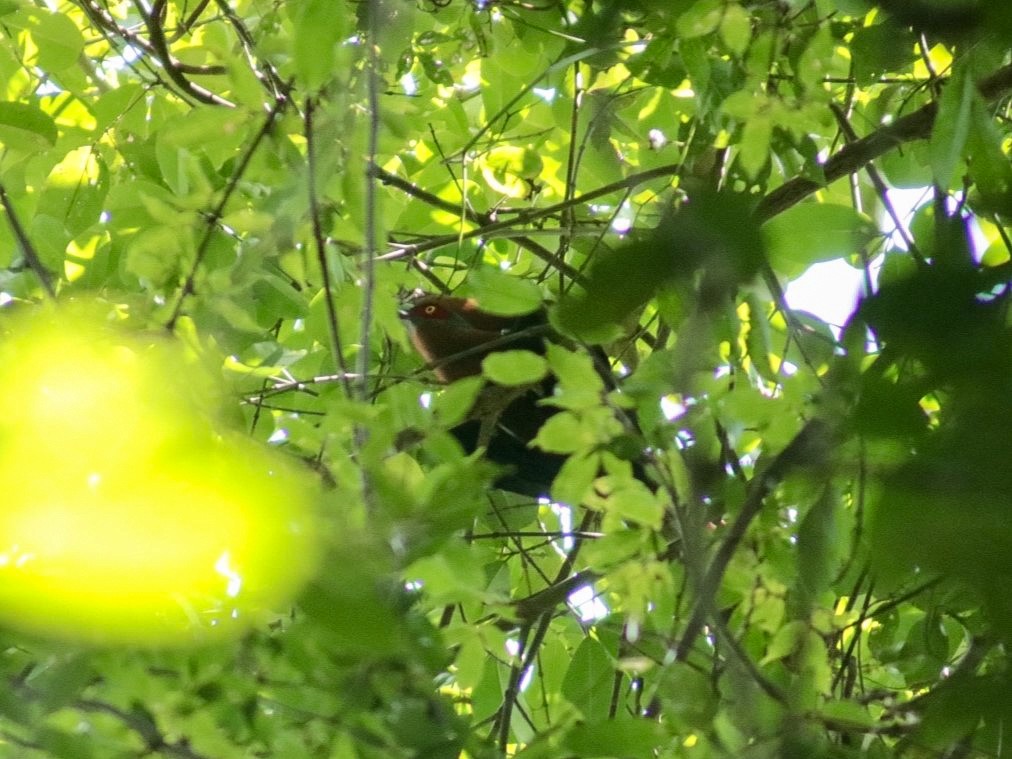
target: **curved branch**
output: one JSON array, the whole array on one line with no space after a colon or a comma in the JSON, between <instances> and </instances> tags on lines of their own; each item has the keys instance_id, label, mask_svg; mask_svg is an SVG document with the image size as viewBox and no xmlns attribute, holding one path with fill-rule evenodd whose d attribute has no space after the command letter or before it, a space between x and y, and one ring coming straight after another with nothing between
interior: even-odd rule
<instances>
[{"instance_id":1,"label":"curved branch","mask_svg":"<svg viewBox=\"0 0 1012 759\"><path fill-rule=\"evenodd\" d=\"M144 708L139 706L127 711L108 703L89 699L81 699L76 704L77 708L84 712L108 714L117 719L141 738L148 752L153 753L157 752L182 759L207 759L205 754L200 753L190 747L185 737L175 741L170 741L157 725L153 716Z\"/></svg>"},{"instance_id":2,"label":"curved branch","mask_svg":"<svg viewBox=\"0 0 1012 759\"><path fill-rule=\"evenodd\" d=\"M184 92L196 100L205 104L230 107L234 107L233 103L194 83L185 76L180 64L170 53L164 31L159 18L163 11L165 4L165 0L156 0L151 9L150 13L141 13L149 32L150 41L153 52L160 62L171 81Z\"/></svg>"}]
</instances>

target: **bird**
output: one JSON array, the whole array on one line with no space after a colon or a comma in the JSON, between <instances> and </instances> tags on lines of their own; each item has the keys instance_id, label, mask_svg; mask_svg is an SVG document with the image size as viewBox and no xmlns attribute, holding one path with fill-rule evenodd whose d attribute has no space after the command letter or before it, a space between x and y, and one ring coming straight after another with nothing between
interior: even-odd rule
<instances>
[{"instance_id":1,"label":"bird","mask_svg":"<svg viewBox=\"0 0 1012 759\"><path fill-rule=\"evenodd\" d=\"M446 383L481 374L481 361L492 352L504 350L528 350L540 355L545 354L545 341L551 332L543 309L521 316L501 316L482 311L474 299L432 294L426 294L412 299L401 312L414 347L440 381ZM478 397L468 419L450 430L466 452L470 453L484 446L487 460L502 466L502 472L495 482L497 488L535 498L546 495L566 456L542 451L530 446L541 427L559 409L539 403L554 392L556 381L552 375L527 387L510 388L488 385Z\"/></svg>"},{"instance_id":2,"label":"bird","mask_svg":"<svg viewBox=\"0 0 1012 759\"><path fill-rule=\"evenodd\" d=\"M546 352L546 341L570 345L549 326L544 308L520 316L502 316L483 311L474 299L434 294L425 294L412 299L401 312L414 347L440 381L446 383L481 374L482 360L492 352L507 350L527 350L543 356ZM503 467L503 473L494 481L497 488L536 498L547 495L553 481L565 462L566 456L544 451L532 445L540 428L561 409L543 402L554 394L557 380L551 373L540 381L521 388L507 388L489 384L479 395L467 420L450 431L468 453L484 447L486 459ZM605 354L598 348L593 350L595 364L610 389L616 387ZM634 461L635 475L642 479L642 467Z\"/></svg>"}]
</instances>

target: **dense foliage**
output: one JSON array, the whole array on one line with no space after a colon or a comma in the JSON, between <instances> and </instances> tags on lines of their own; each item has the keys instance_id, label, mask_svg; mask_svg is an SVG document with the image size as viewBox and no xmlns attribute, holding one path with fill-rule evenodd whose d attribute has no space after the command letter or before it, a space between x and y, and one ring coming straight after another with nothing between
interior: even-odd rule
<instances>
[{"instance_id":1,"label":"dense foliage","mask_svg":"<svg viewBox=\"0 0 1012 759\"><path fill-rule=\"evenodd\" d=\"M293 607L233 645L169 651L98 649L2 633L0 754L23 757L535 757L1001 756L1012 727L1012 493L1011 168L1012 6L990 0L486 0L0 0L0 295L9 309L46 299L99 299L126 324L168 329L219 362L249 434L306 462L326 485L327 564ZM478 457L465 457L446 431L466 416L477 380L439 387L412 350L397 309L414 289L463 293L497 314L526 314L547 303L553 324L572 339L548 352L560 409L536 443L570 459L541 503L489 488L494 472ZM845 326L788 308L783 287L819 262L843 259L864 276L869 297ZM540 363L519 361L489 369L495 381L519 385L539 378ZM591 365L586 346L602 345L623 380L610 392Z\"/></svg>"}]
</instances>

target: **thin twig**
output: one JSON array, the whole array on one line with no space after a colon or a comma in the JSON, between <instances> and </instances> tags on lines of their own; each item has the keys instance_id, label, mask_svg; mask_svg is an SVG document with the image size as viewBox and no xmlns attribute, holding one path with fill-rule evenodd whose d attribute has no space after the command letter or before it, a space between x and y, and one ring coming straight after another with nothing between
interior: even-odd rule
<instances>
[{"instance_id":1,"label":"thin twig","mask_svg":"<svg viewBox=\"0 0 1012 759\"><path fill-rule=\"evenodd\" d=\"M331 343L331 351L346 397L353 398L353 389L349 377L349 370L344 356L330 275L330 268L327 258L325 237L321 226L317 190L315 146L315 136L313 126L314 102L311 98L306 100L305 107L304 133L306 142L309 202L313 240L321 273L327 318L328 331Z\"/></svg>"},{"instance_id":2,"label":"thin twig","mask_svg":"<svg viewBox=\"0 0 1012 759\"><path fill-rule=\"evenodd\" d=\"M194 10L190 12L184 20L178 24L176 32L173 36L173 40L179 39L183 35L190 32L190 31L211 1L212 0L200 0Z\"/></svg>"},{"instance_id":3,"label":"thin twig","mask_svg":"<svg viewBox=\"0 0 1012 759\"><path fill-rule=\"evenodd\" d=\"M251 67L260 72L260 78L269 82L271 87L272 95L276 97L285 90L285 85L283 80L275 67L268 62L256 58L255 53L256 45L253 36L247 28L242 20L226 0L216 0L219 9L222 14L231 24L245 51Z\"/></svg>"},{"instance_id":4,"label":"thin twig","mask_svg":"<svg viewBox=\"0 0 1012 759\"><path fill-rule=\"evenodd\" d=\"M505 751L509 736L512 711L519 693L519 687L526 673L533 664L543 642L552 619L554 607L568 596L568 592L559 599L556 594L561 588L570 589L570 575L583 543L583 538L577 538L561 565L554 580L546 590L542 602L550 597L551 602L544 607L538 601L537 606L544 609L543 613L522 625L519 637L521 644L518 654L519 662L515 662L512 668L502 704L496 718L496 736L501 750ZM578 533L590 532L600 515L587 509L580 525L577 529ZM572 590L587 581L593 581L589 573L574 583ZM535 603L531 602L528 609L534 610ZM538 598L538 593L527 600Z\"/></svg>"},{"instance_id":5,"label":"thin twig","mask_svg":"<svg viewBox=\"0 0 1012 759\"><path fill-rule=\"evenodd\" d=\"M448 213L459 214L463 211L458 205L437 196L400 177L377 166L372 169L383 183L397 188L411 196ZM531 238L529 233L509 235L511 240L563 274L579 282L585 281L582 275L564 260L558 253L554 253ZM479 213L465 206L463 210L464 219L485 228L496 220L492 213ZM454 237L459 240L459 232Z\"/></svg>"},{"instance_id":6,"label":"thin twig","mask_svg":"<svg viewBox=\"0 0 1012 759\"><path fill-rule=\"evenodd\" d=\"M364 401L369 398L368 373L370 358L371 331L375 283L377 203L376 178L371 168L376 164L380 123L379 82L379 69L381 64L378 53L378 40L380 3L370 2L367 11L367 54L366 75L368 114L367 151L365 167L364 225L363 246L364 257L363 270L363 297L360 347L358 355L357 372L360 377L358 392L359 399Z\"/></svg>"},{"instance_id":7,"label":"thin twig","mask_svg":"<svg viewBox=\"0 0 1012 759\"><path fill-rule=\"evenodd\" d=\"M887 186L873 163L868 163L864 168L875 189L884 208L892 221L897 232L900 236L911 255L917 262L923 264L925 260L910 235L890 199ZM838 124L848 143L853 143L860 139L850 123L845 112L834 103L830 103L830 107Z\"/></svg>"},{"instance_id":8,"label":"thin twig","mask_svg":"<svg viewBox=\"0 0 1012 759\"><path fill-rule=\"evenodd\" d=\"M289 103L286 85L286 92L278 97L267 115L261 128L251 141L223 192L219 202L207 217L204 235L199 244L191 267L166 327L169 331L173 331L176 323L181 315L183 303L188 296L194 292L196 274L206 255L218 223L224 214L225 207L231 198L257 150L272 128L277 118Z\"/></svg>"},{"instance_id":9,"label":"thin twig","mask_svg":"<svg viewBox=\"0 0 1012 759\"><path fill-rule=\"evenodd\" d=\"M47 294L50 298L55 299L56 293L52 280L53 276L44 266L20 221L16 212L9 198L4 185L0 182L0 203L7 215L9 225L21 248L24 259L29 269L35 273Z\"/></svg>"},{"instance_id":10,"label":"thin twig","mask_svg":"<svg viewBox=\"0 0 1012 759\"><path fill-rule=\"evenodd\" d=\"M681 164L668 164L631 175L622 179L588 192L570 200L542 208L526 209L519 212L513 219L494 222L486 226L460 234L456 233L440 236L416 245L401 246L397 250L378 256L377 261L395 260L412 256L466 240L484 236L559 214L573 206L585 204L604 196L629 189L654 179L676 175L681 168Z\"/></svg>"}]
</instances>

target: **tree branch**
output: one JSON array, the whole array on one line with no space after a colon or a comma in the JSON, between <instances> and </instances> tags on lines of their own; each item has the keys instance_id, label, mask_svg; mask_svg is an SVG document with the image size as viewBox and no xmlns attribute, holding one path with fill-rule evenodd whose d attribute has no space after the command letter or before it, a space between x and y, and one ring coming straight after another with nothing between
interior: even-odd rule
<instances>
[{"instance_id":1,"label":"tree branch","mask_svg":"<svg viewBox=\"0 0 1012 759\"><path fill-rule=\"evenodd\" d=\"M755 218L760 224L785 211L832 182L859 170L875 159L904 143L929 137L937 114L937 103L930 102L913 112L843 147L823 164L825 182L821 183L804 177L795 177L769 193L760 201L755 211ZM1008 93L1012 88L1012 64L1000 69L980 82L978 88L981 95L988 101L992 101Z\"/></svg>"},{"instance_id":2,"label":"tree branch","mask_svg":"<svg viewBox=\"0 0 1012 759\"><path fill-rule=\"evenodd\" d=\"M189 80L184 74L180 63L171 55L161 22L160 17L164 9L166 0L155 0L150 13L144 13L143 9L138 4L138 9L142 16L148 29L152 51L161 63L167 75L182 91L200 102L211 105L234 107L233 103L198 85Z\"/></svg>"}]
</instances>

